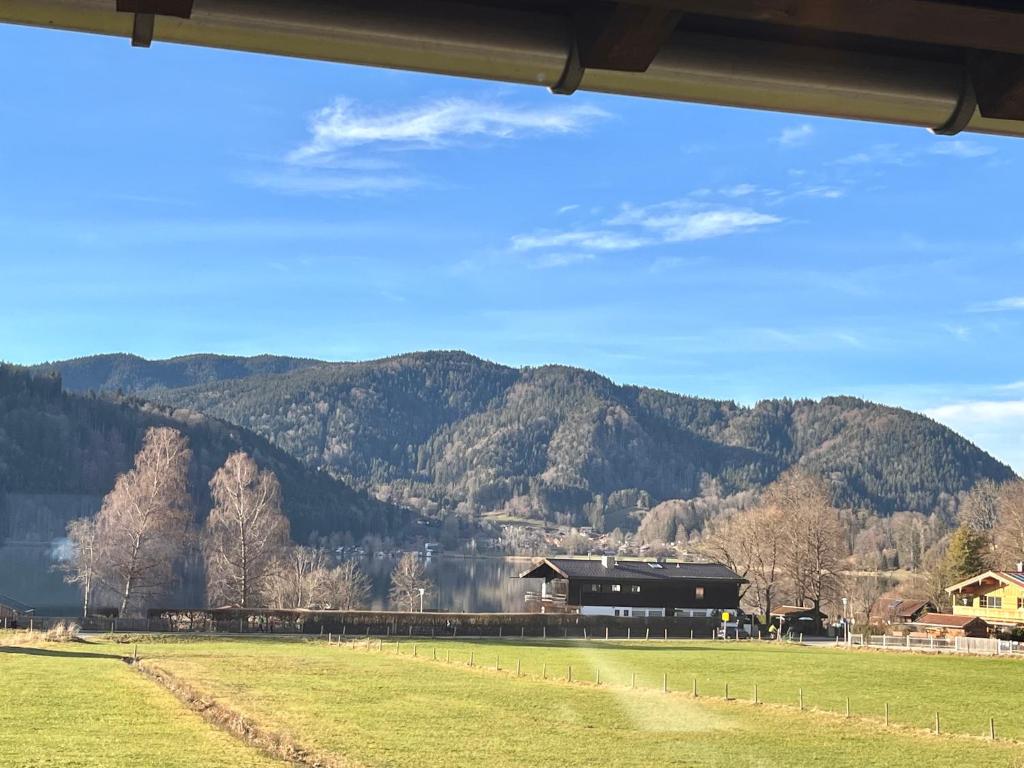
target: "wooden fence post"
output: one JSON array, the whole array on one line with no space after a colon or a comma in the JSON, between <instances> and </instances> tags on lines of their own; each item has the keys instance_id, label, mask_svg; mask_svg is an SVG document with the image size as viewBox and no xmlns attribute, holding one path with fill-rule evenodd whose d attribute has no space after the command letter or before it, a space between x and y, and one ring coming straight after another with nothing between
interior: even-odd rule
<instances>
[{"instance_id":1,"label":"wooden fence post","mask_svg":"<svg viewBox=\"0 0 1024 768\"><path fill-rule=\"evenodd\" d=\"M935 734L940 736L941 731L939 714L936 710L934 717L935 727Z\"/></svg>"},{"instance_id":2,"label":"wooden fence post","mask_svg":"<svg viewBox=\"0 0 1024 768\"><path fill-rule=\"evenodd\" d=\"M519 677L521 668L520 659L516 659L516 677Z\"/></svg>"},{"instance_id":3,"label":"wooden fence post","mask_svg":"<svg viewBox=\"0 0 1024 768\"><path fill-rule=\"evenodd\" d=\"M666 642L669 638L668 637L668 629L667 626L664 630L664 639Z\"/></svg>"},{"instance_id":4,"label":"wooden fence post","mask_svg":"<svg viewBox=\"0 0 1024 768\"><path fill-rule=\"evenodd\" d=\"M886 702L884 705L884 723L887 727L889 725L890 721L889 704Z\"/></svg>"},{"instance_id":5,"label":"wooden fence post","mask_svg":"<svg viewBox=\"0 0 1024 768\"><path fill-rule=\"evenodd\" d=\"M693 677L692 684L692 696L697 699L698 696L698 688L697 679Z\"/></svg>"},{"instance_id":6,"label":"wooden fence post","mask_svg":"<svg viewBox=\"0 0 1024 768\"><path fill-rule=\"evenodd\" d=\"M690 630L690 640L693 640L694 638L694 631L692 627Z\"/></svg>"},{"instance_id":7,"label":"wooden fence post","mask_svg":"<svg viewBox=\"0 0 1024 768\"><path fill-rule=\"evenodd\" d=\"M996 736L994 718L989 717L989 736L990 740L995 740Z\"/></svg>"},{"instance_id":8,"label":"wooden fence post","mask_svg":"<svg viewBox=\"0 0 1024 768\"><path fill-rule=\"evenodd\" d=\"M601 684L600 668L596 668L596 684L599 685Z\"/></svg>"},{"instance_id":9,"label":"wooden fence post","mask_svg":"<svg viewBox=\"0 0 1024 768\"><path fill-rule=\"evenodd\" d=\"M542 665L542 679L546 680L546 663L545 661Z\"/></svg>"},{"instance_id":10,"label":"wooden fence post","mask_svg":"<svg viewBox=\"0 0 1024 768\"><path fill-rule=\"evenodd\" d=\"M609 629L607 625L605 628L605 640L608 640L609 638Z\"/></svg>"},{"instance_id":11,"label":"wooden fence post","mask_svg":"<svg viewBox=\"0 0 1024 768\"><path fill-rule=\"evenodd\" d=\"M799 711L803 711L804 707L803 694L803 689L799 687L798 691Z\"/></svg>"},{"instance_id":12,"label":"wooden fence post","mask_svg":"<svg viewBox=\"0 0 1024 768\"><path fill-rule=\"evenodd\" d=\"M846 696L845 705L845 715L848 719L851 715L850 698Z\"/></svg>"},{"instance_id":13,"label":"wooden fence post","mask_svg":"<svg viewBox=\"0 0 1024 768\"><path fill-rule=\"evenodd\" d=\"M753 690L753 703L756 704L758 703L758 687L756 683L754 683Z\"/></svg>"},{"instance_id":14,"label":"wooden fence post","mask_svg":"<svg viewBox=\"0 0 1024 768\"><path fill-rule=\"evenodd\" d=\"M663 692L667 693L668 689L667 678L667 673L663 673Z\"/></svg>"},{"instance_id":15,"label":"wooden fence post","mask_svg":"<svg viewBox=\"0 0 1024 768\"><path fill-rule=\"evenodd\" d=\"M650 629L648 626L646 629L645 637L645 641L649 641L650 637Z\"/></svg>"},{"instance_id":16,"label":"wooden fence post","mask_svg":"<svg viewBox=\"0 0 1024 768\"><path fill-rule=\"evenodd\" d=\"M570 664L567 668L567 682L571 683L572 681L572 669Z\"/></svg>"},{"instance_id":17,"label":"wooden fence post","mask_svg":"<svg viewBox=\"0 0 1024 768\"><path fill-rule=\"evenodd\" d=\"M634 689L636 688L636 674L634 671L631 675L631 688Z\"/></svg>"},{"instance_id":18,"label":"wooden fence post","mask_svg":"<svg viewBox=\"0 0 1024 768\"><path fill-rule=\"evenodd\" d=\"M627 640L631 640L631 627L627 627Z\"/></svg>"},{"instance_id":19,"label":"wooden fence post","mask_svg":"<svg viewBox=\"0 0 1024 768\"><path fill-rule=\"evenodd\" d=\"M470 654L469 665L471 668L474 664L474 651L471 651Z\"/></svg>"},{"instance_id":20,"label":"wooden fence post","mask_svg":"<svg viewBox=\"0 0 1024 768\"><path fill-rule=\"evenodd\" d=\"M727 702L728 701L730 700L729 691L729 684L727 681L725 684L725 693L724 698Z\"/></svg>"}]
</instances>

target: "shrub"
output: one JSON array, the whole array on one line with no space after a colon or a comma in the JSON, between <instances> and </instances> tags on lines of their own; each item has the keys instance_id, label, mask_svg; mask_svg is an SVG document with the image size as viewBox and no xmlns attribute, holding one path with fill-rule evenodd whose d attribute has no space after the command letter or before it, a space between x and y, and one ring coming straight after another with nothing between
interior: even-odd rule
<instances>
[{"instance_id":1,"label":"shrub","mask_svg":"<svg viewBox=\"0 0 1024 768\"><path fill-rule=\"evenodd\" d=\"M78 640L81 627L76 623L72 621L60 621L52 626L45 632L44 639L50 642L72 642Z\"/></svg>"}]
</instances>

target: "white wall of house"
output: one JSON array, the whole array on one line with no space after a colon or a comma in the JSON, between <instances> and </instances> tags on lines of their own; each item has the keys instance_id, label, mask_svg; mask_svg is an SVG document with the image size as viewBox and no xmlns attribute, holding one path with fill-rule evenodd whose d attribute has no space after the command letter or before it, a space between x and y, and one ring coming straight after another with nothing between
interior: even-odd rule
<instances>
[{"instance_id":1,"label":"white wall of house","mask_svg":"<svg viewBox=\"0 0 1024 768\"><path fill-rule=\"evenodd\" d=\"M665 617L665 610L661 608L636 608L628 606L582 606L580 609L580 615L587 615L629 617L629 618L636 617L640 618L653 617Z\"/></svg>"}]
</instances>

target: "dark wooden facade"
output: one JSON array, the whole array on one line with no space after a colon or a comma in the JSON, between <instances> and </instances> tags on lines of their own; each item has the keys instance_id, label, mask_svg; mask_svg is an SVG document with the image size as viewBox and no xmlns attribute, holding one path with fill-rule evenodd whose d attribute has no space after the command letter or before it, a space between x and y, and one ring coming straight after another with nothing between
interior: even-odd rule
<instances>
[{"instance_id":1,"label":"dark wooden facade","mask_svg":"<svg viewBox=\"0 0 1024 768\"><path fill-rule=\"evenodd\" d=\"M629 561L616 562L614 558L599 559L549 558L537 563L519 577L544 579L545 589L541 600L564 606L566 610L595 615L630 616L635 614L645 618L652 611L662 611L665 617L718 614L721 610L738 610L740 599L739 589L745 581L729 569L719 564Z\"/></svg>"}]
</instances>

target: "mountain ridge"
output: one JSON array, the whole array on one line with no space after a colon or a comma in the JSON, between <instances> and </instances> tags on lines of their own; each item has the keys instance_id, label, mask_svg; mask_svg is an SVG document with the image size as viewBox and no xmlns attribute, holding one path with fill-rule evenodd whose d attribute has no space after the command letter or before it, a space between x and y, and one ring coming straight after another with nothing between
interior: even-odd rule
<instances>
[{"instance_id":1,"label":"mountain ridge","mask_svg":"<svg viewBox=\"0 0 1024 768\"><path fill-rule=\"evenodd\" d=\"M454 350L415 352L370 361L334 362L262 357L257 365L235 357L227 370L232 378L206 378L183 387L167 387L170 379L153 383L153 360L116 366L91 358L49 364L51 370L111 366L105 380L135 386L139 395L175 407L186 407L250 429L310 466L323 469L355 486L429 514L500 512L579 525L620 519L623 508L644 508L669 499L722 499L755 492L790 467L799 466L828 478L837 504L884 514L904 510L952 514L959 497L983 477L1000 481L1014 477L1011 469L947 428L920 414L847 396L762 400L752 406L615 382L596 372L557 364L515 368ZM222 371L199 356L188 356L195 371Z\"/></svg>"}]
</instances>

